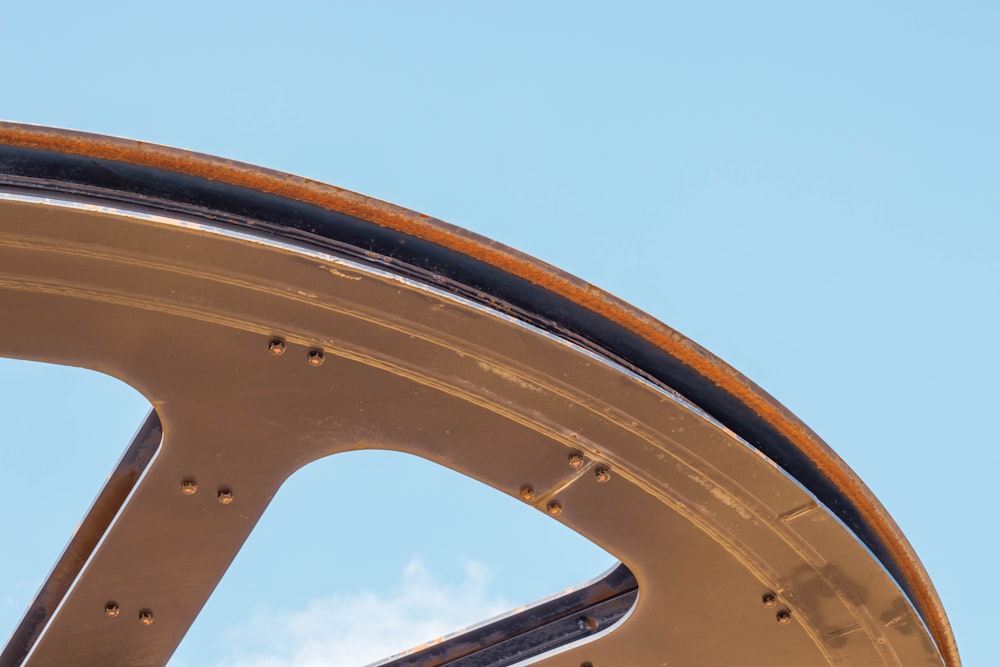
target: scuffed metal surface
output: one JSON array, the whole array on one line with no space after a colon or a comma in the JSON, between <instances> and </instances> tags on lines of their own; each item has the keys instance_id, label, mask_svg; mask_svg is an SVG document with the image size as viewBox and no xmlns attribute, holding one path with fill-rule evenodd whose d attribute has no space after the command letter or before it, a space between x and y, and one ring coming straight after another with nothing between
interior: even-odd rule
<instances>
[{"instance_id":1,"label":"scuffed metal surface","mask_svg":"<svg viewBox=\"0 0 1000 667\"><path fill-rule=\"evenodd\" d=\"M791 443L858 512L892 559L887 565L903 579L899 581L914 599L948 665L955 667L960 664L954 640L939 599L916 555L889 515L848 466L809 429L769 395L715 356L660 322L596 288L537 260L446 223L332 186L239 163L133 141L0 122L0 144L10 146L144 166L274 195L352 216L438 246L493 267L565 299L634 334L700 375L704 380L756 414ZM717 487L705 487L717 502L735 508L744 520L751 518L739 502ZM785 510L785 523L793 523L800 515L796 508ZM902 621L894 617L885 622L887 627L897 627ZM303 299L314 299L316 294L302 294ZM508 367L497 377L513 373ZM339 270L331 276L342 277ZM519 382L528 381L515 375Z\"/></svg>"}]
</instances>

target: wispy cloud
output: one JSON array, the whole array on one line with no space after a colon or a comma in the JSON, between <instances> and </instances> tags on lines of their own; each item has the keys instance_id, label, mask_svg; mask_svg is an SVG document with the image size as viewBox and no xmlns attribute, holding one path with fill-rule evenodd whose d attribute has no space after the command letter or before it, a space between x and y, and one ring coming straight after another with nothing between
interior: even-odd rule
<instances>
[{"instance_id":1,"label":"wispy cloud","mask_svg":"<svg viewBox=\"0 0 1000 667\"><path fill-rule=\"evenodd\" d=\"M512 607L502 597L488 592L489 574L485 567L477 563L466 563L461 581L457 583L445 583L432 576L419 560L409 562L396 586L386 594L363 591L312 600L302 609L286 613L259 614L247 625L227 633L224 642L234 647L225 665L237 664L253 667L360 667L493 616Z\"/></svg>"}]
</instances>

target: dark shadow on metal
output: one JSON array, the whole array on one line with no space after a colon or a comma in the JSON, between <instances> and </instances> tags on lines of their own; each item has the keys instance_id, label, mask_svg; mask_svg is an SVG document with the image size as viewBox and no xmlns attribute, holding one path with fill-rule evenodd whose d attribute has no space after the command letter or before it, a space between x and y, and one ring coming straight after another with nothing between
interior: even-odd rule
<instances>
[{"instance_id":1,"label":"dark shadow on metal","mask_svg":"<svg viewBox=\"0 0 1000 667\"><path fill-rule=\"evenodd\" d=\"M377 663L373 667L504 667L545 653L583 638L605 632L631 610L637 598L638 586L634 575L624 564L620 564L596 582L538 603L522 611L511 614L444 639L439 643Z\"/></svg>"},{"instance_id":2,"label":"dark shadow on metal","mask_svg":"<svg viewBox=\"0 0 1000 667\"><path fill-rule=\"evenodd\" d=\"M55 610L70 588L90 556L95 549L161 444L162 438L162 425L154 409L149 414L137 432L108 480L15 630L0 655L0 667L16 667L22 663L39 637Z\"/></svg>"}]
</instances>

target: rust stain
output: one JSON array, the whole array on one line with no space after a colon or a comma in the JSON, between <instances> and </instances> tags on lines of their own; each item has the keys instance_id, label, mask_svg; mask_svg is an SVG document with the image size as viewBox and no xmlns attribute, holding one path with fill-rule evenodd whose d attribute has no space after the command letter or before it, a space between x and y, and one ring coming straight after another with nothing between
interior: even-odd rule
<instances>
[{"instance_id":1,"label":"rust stain","mask_svg":"<svg viewBox=\"0 0 1000 667\"><path fill-rule=\"evenodd\" d=\"M788 439L855 504L883 542L909 582L948 667L959 667L960 663L953 635L934 587L908 541L874 495L831 448L781 404L728 364L675 330L600 289L525 254L432 217L334 186L242 163L155 144L79 132L0 122L0 144L116 161L201 177L209 180L277 195L357 217L378 225L419 238L476 259L549 290L629 330L673 356L744 403Z\"/></svg>"}]
</instances>

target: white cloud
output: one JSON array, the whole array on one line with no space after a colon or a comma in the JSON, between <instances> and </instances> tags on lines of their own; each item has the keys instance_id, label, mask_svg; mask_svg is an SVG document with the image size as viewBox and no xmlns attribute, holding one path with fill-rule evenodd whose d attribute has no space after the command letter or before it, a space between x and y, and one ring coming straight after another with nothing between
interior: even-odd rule
<instances>
[{"instance_id":1,"label":"white cloud","mask_svg":"<svg viewBox=\"0 0 1000 667\"><path fill-rule=\"evenodd\" d=\"M489 575L485 567L477 563L467 563L464 567L464 576L458 584L448 584L435 580L420 561L413 560L405 569L397 586L384 595L365 591L312 600L302 609L287 613L259 614L247 625L227 633L224 642L235 646L231 658L224 661L226 665L237 664L253 667L360 667L494 616L512 607L502 597L488 592Z\"/></svg>"}]
</instances>

